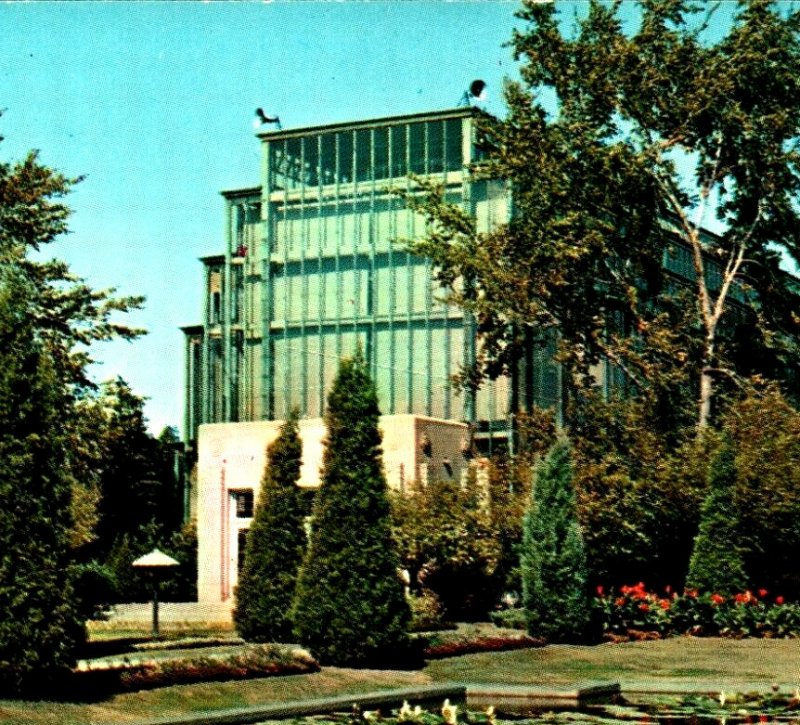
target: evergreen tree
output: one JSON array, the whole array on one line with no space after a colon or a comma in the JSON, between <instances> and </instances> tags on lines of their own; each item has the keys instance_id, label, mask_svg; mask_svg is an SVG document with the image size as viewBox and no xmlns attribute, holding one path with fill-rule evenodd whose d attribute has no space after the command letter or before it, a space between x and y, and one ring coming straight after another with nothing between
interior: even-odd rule
<instances>
[{"instance_id":1,"label":"evergreen tree","mask_svg":"<svg viewBox=\"0 0 800 725\"><path fill-rule=\"evenodd\" d=\"M544 638L551 642L579 641L586 636L590 613L587 589L587 567L583 540L577 518L570 444L566 438L560 438L551 448L547 455L536 468L530 507L524 518L520 563L523 592L523 599L529 634Z\"/></svg>"},{"instance_id":2,"label":"evergreen tree","mask_svg":"<svg viewBox=\"0 0 800 725\"><path fill-rule=\"evenodd\" d=\"M743 591L747 584L741 541L738 508L736 502L736 479L737 475L734 450L730 441L726 441L713 461L709 473L709 486L707 495L702 507L698 533L695 539L687 577L687 586L705 592L729 595Z\"/></svg>"},{"instance_id":3,"label":"evergreen tree","mask_svg":"<svg viewBox=\"0 0 800 725\"><path fill-rule=\"evenodd\" d=\"M309 546L300 572L293 610L296 634L324 663L343 665L371 665L385 663L405 650L410 613L398 574L399 559L392 542L389 505L382 463L377 394L361 354L342 362L327 401L325 420L327 428L321 485L314 502Z\"/></svg>"},{"instance_id":4,"label":"evergreen tree","mask_svg":"<svg viewBox=\"0 0 800 725\"><path fill-rule=\"evenodd\" d=\"M297 580L305 549L304 506L297 484L300 476L302 446L299 434L297 411L293 411L288 420L282 425L278 438L268 446L266 465L253 521L248 533L243 567L239 577L234 618L239 634L248 641L273 642L292 641L292 623L289 615Z\"/></svg>"},{"instance_id":5,"label":"evergreen tree","mask_svg":"<svg viewBox=\"0 0 800 725\"><path fill-rule=\"evenodd\" d=\"M60 423L64 402L61 388L45 346L37 341L29 311L29 287L22 276L6 266L0 273L0 692L18 693L45 686L73 665L75 649L85 634L73 590L69 553L71 528L69 476L64 465L65 443Z\"/></svg>"}]
</instances>

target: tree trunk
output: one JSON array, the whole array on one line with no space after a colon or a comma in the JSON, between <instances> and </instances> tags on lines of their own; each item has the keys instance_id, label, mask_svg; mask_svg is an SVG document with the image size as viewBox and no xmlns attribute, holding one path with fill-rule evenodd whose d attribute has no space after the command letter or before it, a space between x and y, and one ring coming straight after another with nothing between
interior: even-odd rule
<instances>
[{"instance_id":1,"label":"tree trunk","mask_svg":"<svg viewBox=\"0 0 800 725\"><path fill-rule=\"evenodd\" d=\"M698 432L701 433L709 427L711 419L711 412L714 384L712 369L715 351L714 331L709 331L707 337L704 351L700 376L698 422L697 424Z\"/></svg>"}]
</instances>

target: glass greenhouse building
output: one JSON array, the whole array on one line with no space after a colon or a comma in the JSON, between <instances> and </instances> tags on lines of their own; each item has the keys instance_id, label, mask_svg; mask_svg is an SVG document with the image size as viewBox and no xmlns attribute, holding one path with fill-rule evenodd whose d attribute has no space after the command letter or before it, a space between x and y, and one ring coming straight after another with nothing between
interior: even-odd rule
<instances>
[{"instance_id":1,"label":"glass greenhouse building","mask_svg":"<svg viewBox=\"0 0 800 725\"><path fill-rule=\"evenodd\" d=\"M518 380L498 379L471 395L454 389L452 377L476 355L474 323L460 310L444 303L429 262L406 252L403 241L421 237L425 223L391 190L413 188L411 174L441 182L448 198L473 214L481 231L507 219L510 199L505 183L473 180L467 168L480 154L475 142L475 111L469 107L436 112L291 130L265 130L258 133L262 148L259 186L224 192L227 236L222 254L203 258L205 299L202 325L186 327L186 436L193 440L200 424L284 419L293 406L306 418L320 418L340 359L361 348L368 361L384 415L413 414L470 423L481 448L506 437L511 409L559 406L561 384L558 367L551 362L553 349L533 348Z\"/></svg>"}]
</instances>

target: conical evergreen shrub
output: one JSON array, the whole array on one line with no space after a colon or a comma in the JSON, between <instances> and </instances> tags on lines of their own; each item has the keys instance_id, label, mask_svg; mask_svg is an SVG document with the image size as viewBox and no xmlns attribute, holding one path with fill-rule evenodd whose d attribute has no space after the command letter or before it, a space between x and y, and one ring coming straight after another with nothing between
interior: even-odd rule
<instances>
[{"instance_id":1,"label":"conical evergreen shrub","mask_svg":"<svg viewBox=\"0 0 800 725\"><path fill-rule=\"evenodd\" d=\"M379 411L376 391L361 354L352 359L343 360L328 398L325 419L327 431L323 460L322 483L314 501L310 542L300 573L293 612L296 636L325 664L356 666L397 664L398 658L407 654L407 630L410 614L398 573L399 560L391 537L390 510L382 465L381 436L378 426Z\"/></svg>"},{"instance_id":2,"label":"conical evergreen shrub","mask_svg":"<svg viewBox=\"0 0 800 725\"><path fill-rule=\"evenodd\" d=\"M735 452L731 440L726 440L712 462L709 472L709 489L701 509L700 524L691 555L686 585L703 592L714 593L728 596L744 590L748 582L743 559L742 540L739 522L739 514L735 496L736 472Z\"/></svg>"},{"instance_id":3,"label":"conical evergreen shrub","mask_svg":"<svg viewBox=\"0 0 800 725\"><path fill-rule=\"evenodd\" d=\"M61 417L67 404L46 345L36 339L31 320L25 279L0 268L0 694L35 693L39 696L66 674L75 661L76 648L85 635L74 592L69 542L71 523L71 485L65 462L66 449Z\"/></svg>"},{"instance_id":4,"label":"conical evergreen shrub","mask_svg":"<svg viewBox=\"0 0 800 725\"><path fill-rule=\"evenodd\" d=\"M569 441L561 437L551 448L535 470L530 507L524 516L520 563L523 592L523 602L529 634L543 638L550 642L571 642L583 640L587 635L590 617L590 609L587 588L587 569L584 545L577 517L573 480L574 472Z\"/></svg>"},{"instance_id":5,"label":"conical evergreen shrub","mask_svg":"<svg viewBox=\"0 0 800 725\"><path fill-rule=\"evenodd\" d=\"M297 580L298 572L305 551L304 506L297 483L300 477L302 446L299 434L297 411L293 411L289 418L281 427L279 435L267 448L267 460L252 524L248 532L243 566L239 577L234 614L235 623L240 636L249 641L264 642L282 642L293 641L292 623L289 615Z\"/></svg>"}]
</instances>

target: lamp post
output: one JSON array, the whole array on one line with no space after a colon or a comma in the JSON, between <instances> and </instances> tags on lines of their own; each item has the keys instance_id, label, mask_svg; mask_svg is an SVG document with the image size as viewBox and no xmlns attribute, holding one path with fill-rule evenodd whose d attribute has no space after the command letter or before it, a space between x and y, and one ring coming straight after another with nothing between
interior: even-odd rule
<instances>
[{"instance_id":1,"label":"lamp post","mask_svg":"<svg viewBox=\"0 0 800 725\"><path fill-rule=\"evenodd\" d=\"M152 611L152 634L153 638L158 637L159 633L158 604L158 587L160 582L160 578L168 568L178 566L179 562L160 551L157 548L149 553L135 560L132 564L132 566L150 575L152 579L153 592Z\"/></svg>"}]
</instances>

